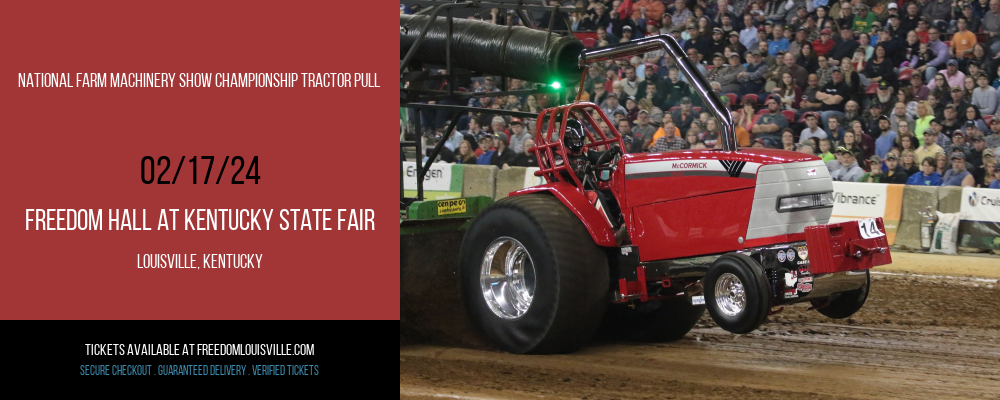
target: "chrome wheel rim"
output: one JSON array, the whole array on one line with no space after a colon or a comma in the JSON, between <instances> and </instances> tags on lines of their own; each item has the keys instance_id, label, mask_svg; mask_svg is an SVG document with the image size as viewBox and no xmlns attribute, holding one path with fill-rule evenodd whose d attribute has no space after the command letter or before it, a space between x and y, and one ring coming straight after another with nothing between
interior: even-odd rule
<instances>
[{"instance_id":1,"label":"chrome wheel rim","mask_svg":"<svg viewBox=\"0 0 1000 400\"><path fill-rule=\"evenodd\" d=\"M524 315L528 310L532 302L535 289L535 269L530 255L522 243L511 237L500 237L492 242L488 247L482 259L480 280L482 293L486 303L494 314L503 319L517 319Z\"/></svg>"},{"instance_id":2,"label":"chrome wheel rim","mask_svg":"<svg viewBox=\"0 0 1000 400\"><path fill-rule=\"evenodd\" d=\"M744 310L746 303L746 297L743 285L739 279L734 275L730 273L724 273L718 279L715 286L715 290L716 304L721 311L728 316L735 316Z\"/></svg>"}]
</instances>

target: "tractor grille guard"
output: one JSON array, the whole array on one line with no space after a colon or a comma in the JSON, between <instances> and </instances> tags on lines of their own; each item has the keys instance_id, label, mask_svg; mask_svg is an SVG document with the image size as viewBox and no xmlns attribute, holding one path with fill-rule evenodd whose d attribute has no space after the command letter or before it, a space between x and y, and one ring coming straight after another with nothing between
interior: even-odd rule
<instances>
[{"instance_id":1,"label":"tractor grille guard","mask_svg":"<svg viewBox=\"0 0 1000 400\"><path fill-rule=\"evenodd\" d=\"M668 35L657 35L607 47L583 51L579 57L579 65L584 68L593 63L621 57L629 57L657 50L665 50L668 55L674 58L679 69L691 84L708 109L719 119L722 130L721 138L724 151L738 151L737 143L731 114L721 100L712 89L708 81L697 69L674 38Z\"/></svg>"}]
</instances>

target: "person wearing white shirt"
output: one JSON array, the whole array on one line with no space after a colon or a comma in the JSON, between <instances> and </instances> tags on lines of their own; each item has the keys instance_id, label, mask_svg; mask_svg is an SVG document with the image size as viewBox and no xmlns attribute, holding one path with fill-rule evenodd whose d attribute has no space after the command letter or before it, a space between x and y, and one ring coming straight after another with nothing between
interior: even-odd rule
<instances>
[{"instance_id":1,"label":"person wearing white shirt","mask_svg":"<svg viewBox=\"0 0 1000 400\"><path fill-rule=\"evenodd\" d=\"M818 140L827 139L827 134L823 129L819 128L818 123L819 119L817 114L810 112L804 116L807 127L801 132L799 142L805 144L813 144L810 138L815 138Z\"/></svg>"}]
</instances>

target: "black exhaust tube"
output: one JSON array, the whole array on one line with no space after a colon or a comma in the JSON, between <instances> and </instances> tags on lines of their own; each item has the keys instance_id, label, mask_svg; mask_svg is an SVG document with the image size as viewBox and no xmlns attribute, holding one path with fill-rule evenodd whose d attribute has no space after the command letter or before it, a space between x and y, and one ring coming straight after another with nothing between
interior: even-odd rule
<instances>
[{"instance_id":1,"label":"black exhaust tube","mask_svg":"<svg viewBox=\"0 0 1000 400\"><path fill-rule=\"evenodd\" d=\"M556 79L563 84L579 82L582 70L577 61L585 46L573 36L562 36L519 26L511 28L475 20L453 19L451 62L454 67L534 82L549 83ZM446 64L447 18L439 15L429 28L412 61L441 65ZM400 15L400 59L402 60L419 36L430 17L423 15Z\"/></svg>"}]
</instances>

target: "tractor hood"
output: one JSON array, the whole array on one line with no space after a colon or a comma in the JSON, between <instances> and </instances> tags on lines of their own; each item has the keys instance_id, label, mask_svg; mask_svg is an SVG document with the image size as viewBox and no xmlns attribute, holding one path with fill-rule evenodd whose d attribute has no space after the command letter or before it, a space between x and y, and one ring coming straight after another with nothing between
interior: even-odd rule
<instances>
[{"instance_id":1,"label":"tractor hood","mask_svg":"<svg viewBox=\"0 0 1000 400\"><path fill-rule=\"evenodd\" d=\"M764 165L791 163L821 160L817 157L792 151L763 149L742 149L738 152L727 152L715 150L690 150L655 153L627 154L622 159L624 169L626 206L631 207L698 196L744 189L755 188L758 170Z\"/></svg>"}]
</instances>

